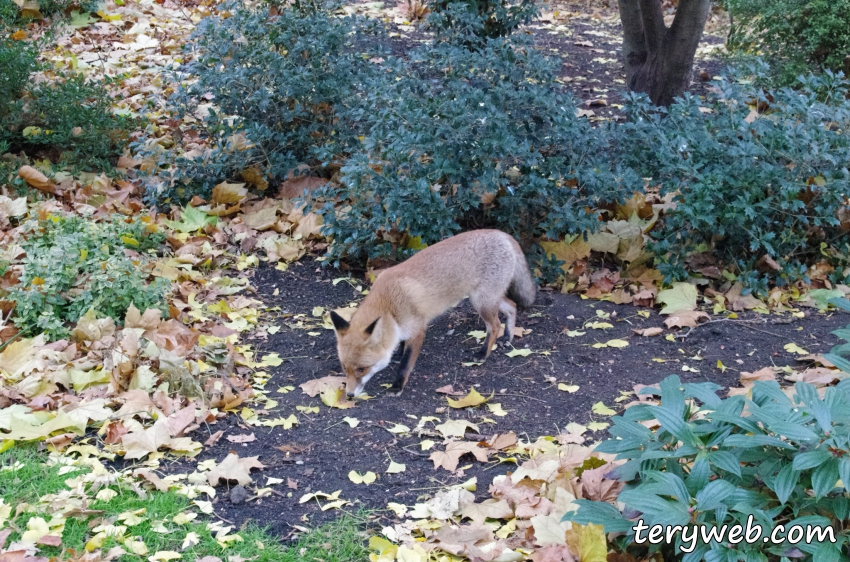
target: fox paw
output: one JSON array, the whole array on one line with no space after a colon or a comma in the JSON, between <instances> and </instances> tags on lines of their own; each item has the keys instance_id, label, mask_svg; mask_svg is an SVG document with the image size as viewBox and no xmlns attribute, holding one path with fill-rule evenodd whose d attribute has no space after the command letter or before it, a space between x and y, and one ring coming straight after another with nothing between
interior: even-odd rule
<instances>
[{"instance_id":1,"label":"fox paw","mask_svg":"<svg viewBox=\"0 0 850 562\"><path fill-rule=\"evenodd\" d=\"M386 392L387 395L391 396L396 397L401 395L403 391L403 387L392 385Z\"/></svg>"}]
</instances>

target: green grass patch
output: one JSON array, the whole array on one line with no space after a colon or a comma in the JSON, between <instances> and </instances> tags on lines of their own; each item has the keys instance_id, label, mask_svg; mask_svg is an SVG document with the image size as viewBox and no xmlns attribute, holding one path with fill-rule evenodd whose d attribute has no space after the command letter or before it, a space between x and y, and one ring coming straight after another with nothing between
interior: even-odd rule
<instances>
[{"instance_id":1,"label":"green grass patch","mask_svg":"<svg viewBox=\"0 0 850 562\"><path fill-rule=\"evenodd\" d=\"M366 560L368 556L362 533L366 515L344 515L335 521L312 530L290 546L284 546L264 529L250 524L240 529L202 515L187 496L174 490L147 492L143 498L130 485L130 481L107 471L101 474L98 464L94 463L99 478L91 482L92 467L81 463L71 465L63 464L61 457L49 457L30 446L16 446L0 455L0 497L11 510L9 518L15 529L6 542L21 540L23 533L45 524L51 529L49 534L61 535L63 547L40 546L40 556L70 558L72 550L80 553L87 547L104 551L119 546L128 553L119 557L121 561L142 560L161 552L178 553L181 560L195 560L209 555L224 559L236 556L256 562L294 562L303 561L350 562ZM80 507L80 500L89 500L85 509L95 512L87 516L71 514L63 519L62 514L75 506ZM11 523L2 521L3 508L0 504L0 531Z\"/></svg>"}]
</instances>

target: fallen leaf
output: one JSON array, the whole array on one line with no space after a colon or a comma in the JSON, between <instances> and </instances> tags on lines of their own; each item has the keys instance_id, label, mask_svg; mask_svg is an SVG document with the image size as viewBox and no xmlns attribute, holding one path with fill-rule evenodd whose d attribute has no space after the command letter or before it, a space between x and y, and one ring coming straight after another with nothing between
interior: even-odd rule
<instances>
[{"instance_id":1,"label":"fallen leaf","mask_svg":"<svg viewBox=\"0 0 850 562\"><path fill-rule=\"evenodd\" d=\"M698 292L695 286L685 282L674 283L671 289L660 291L656 297L656 301L665 305L660 314L664 315L687 310L694 310L697 305Z\"/></svg>"},{"instance_id":2,"label":"fallen leaf","mask_svg":"<svg viewBox=\"0 0 850 562\"><path fill-rule=\"evenodd\" d=\"M454 400L450 398L446 398L450 407L458 409L477 406L492 398L493 394L491 393L490 397L486 398L479 394L475 388L473 387L466 396L458 400Z\"/></svg>"},{"instance_id":3,"label":"fallen leaf","mask_svg":"<svg viewBox=\"0 0 850 562\"><path fill-rule=\"evenodd\" d=\"M353 483L358 484L364 484L368 485L376 481L377 475L373 472L369 471L362 475L353 470L348 473L348 477Z\"/></svg>"}]
</instances>

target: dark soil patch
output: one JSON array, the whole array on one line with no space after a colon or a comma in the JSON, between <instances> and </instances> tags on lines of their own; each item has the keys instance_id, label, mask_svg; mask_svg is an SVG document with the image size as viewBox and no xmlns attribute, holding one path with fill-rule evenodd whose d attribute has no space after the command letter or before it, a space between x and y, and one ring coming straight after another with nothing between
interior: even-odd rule
<instances>
[{"instance_id":1,"label":"dark soil patch","mask_svg":"<svg viewBox=\"0 0 850 562\"><path fill-rule=\"evenodd\" d=\"M295 413L300 423L291 430L248 427L234 414L209 429L225 429L227 435L254 433L257 441L239 445L224 440L204 450L197 460L222 459L231 450L243 457L258 455L267 468L254 481L263 488L266 476L296 480L297 490L275 485L278 494L234 506L223 489L215 501L216 514L239 525L248 520L270 525L275 532L288 535L292 525L312 524L334 517L334 511L322 512L314 501L300 506L299 497L311 491L335 492L353 503L345 509L361 507L383 509L389 501L410 505L443 485L478 477L478 496L485 496L493 476L512 469L513 464L485 464L463 458L460 466L472 465L456 475L434 467L416 437L395 435L385 430L398 422L413 428L421 416L437 416L442 420L465 417L480 425L482 435L514 431L522 439L533 440L538 436L555 435L570 422L608 421L605 417L591 414L591 406L598 401L619 408L614 399L637 384L653 384L670 374L678 374L685 381L711 381L722 386L737 386L740 371L753 371L771 365L801 366L795 356L782 348L793 341L812 353L823 353L838 341L829 332L848 323L850 316L842 313L825 315L812 312L802 319L772 315L756 326L722 322L700 326L686 340L668 341L661 337L636 336L632 329L662 326L663 318L654 311L644 319L635 307L582 299L577 296L542 291L534 307L519 314L518 325L533 331L514 344L537 351L550 351L550 355L508 358L501 346L482 367L465 367L479 347L468 332L485 328L466 301L436 321L429 329L423 351L402 397L385 396L382 384L393 382L393 364L370 381L365 391L374 397L348 410L329 409L318 399L303 394L298 384L340 372L332 330L291 328L285 325L298 313L310 319L313 307L337 308L362 298L348 282L331 282L340 272L323 270L314 262L294 263L283 273L265 265L256 271L253 283L266 306L279 308L281 331L254 345L264 352L279 352L285 363L270 370L274 376L265 388L280 404L271 417ZM450 383L466 391L472 386L502 405L508 415L496 418L484 406L471 410L445 410L446 398L434 390ZM611 330L587 329L585 335L573 339L562 332L581 328L585 320L596 319L599 310L610 314ZM379 473L379 480L370 486L353 484L347 477L350 470ZM627 340L630 345L621 349L591 348L591 344L617 338ZM577 393L560 392L550 379L580 385ZM405 473L384 474L390 459L407 465ZM297 405L320 406L319 414L296 412ZM341 420L347 415L361 420L355 429ZM282 395L275 390L284 385L296 386L296 390ZM718 359L729 368L724 374L716 366ZM482 416L492 418L497 424L482 423ZM596 432L590 438L599 440L605 432Z\"/></svg>"}]
</instances>

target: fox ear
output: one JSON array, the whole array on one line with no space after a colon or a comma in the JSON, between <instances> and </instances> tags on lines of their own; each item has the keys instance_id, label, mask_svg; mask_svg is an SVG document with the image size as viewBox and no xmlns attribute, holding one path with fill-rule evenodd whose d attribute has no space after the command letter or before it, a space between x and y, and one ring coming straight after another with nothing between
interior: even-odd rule
<instances>
[{"instance_id":1,"label":"fox ear","mask_svg":"<svg viewBox=\"0 0 850 562\"><path fill-rule=\"evenodd\" d=\"M380 330L379 328L376 334L376 328L381 318L379 317L370 324L370 325L366 327L365 332L369 335L373 337L380 337Z\"/></svg>"},{"instance_id":2,"label":"fox ear","mask_svg":"<svg viewBox=\"0 0 850 562\"><path fill-rule=\"evenodd\" d=\"M330 315L334 328L337 333L344 333L348 329L350 325L348 321L334 311L330 311Z\"/></svg>"}]
</instances>

